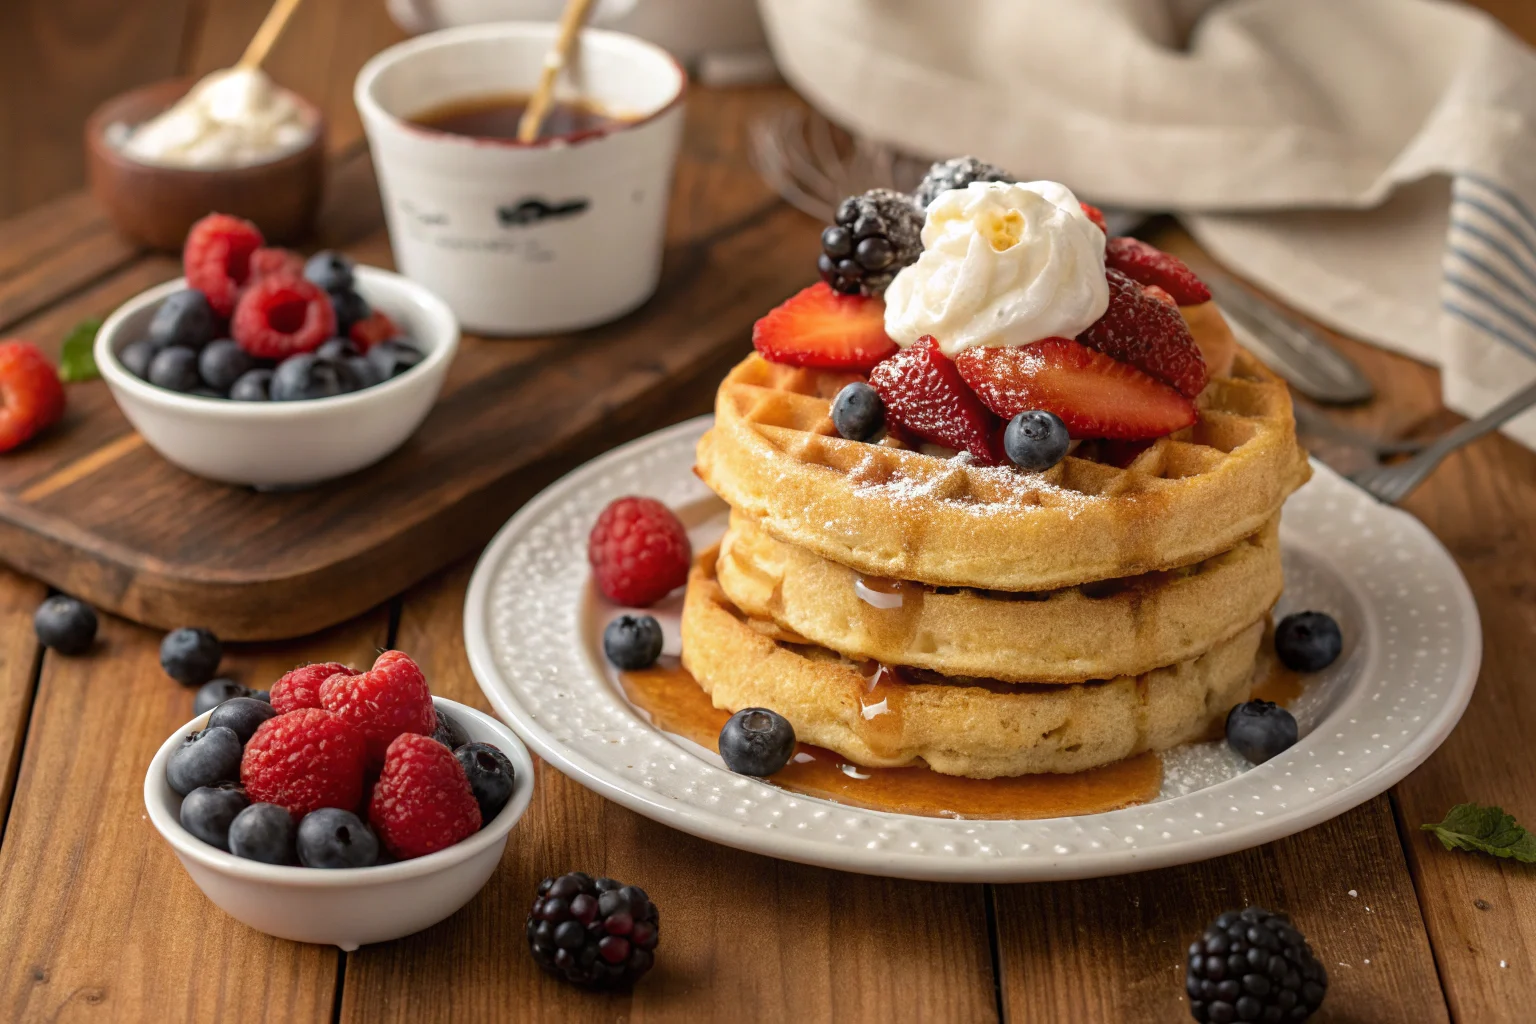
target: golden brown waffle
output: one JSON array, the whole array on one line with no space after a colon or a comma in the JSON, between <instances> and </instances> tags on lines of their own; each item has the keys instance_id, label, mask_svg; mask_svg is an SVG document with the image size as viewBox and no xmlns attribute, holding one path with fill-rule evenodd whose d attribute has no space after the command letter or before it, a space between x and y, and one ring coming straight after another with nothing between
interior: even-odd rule
<instances>
[{"instance_id":1,"label":"golden brown waffle","mask_svg":"<svg viewBox=\"0 0 1536 1024\"><path fill-rule=\"evenodd\" d=\"M691 574L682 617L683 662L718 707L734 711L753 706L769 707L789 719L800 740L832 749L860 766L895 767L922 761L938 772L979 778L1082 771L1150 750L1161 750L1207 735L1232 705L1248 699L1262 619L1197 658L1138 676L1070 686L1015 685L923 675L915 682L905 673L876 673L823 648L790 643L771 623L754 623L731 604L715 580L716 549L701 555Z\"/></svg>"},{"instance_id":2,"label":"golden brown waffle","mask_svg":"<svg viewBox=\"0 0 1536 1024\"><path fill-rule=\"evenodd\" d=\"M922 668L952 676L978 676L1013 682L1072 683L1140 673L1195 657L1265 616L1283 589L1277 518L1230 550L1193 566L1030 595L861 578L857 571L779 541L741 515L735 514L722 542L717 568L719 583L729 600L751 618L765 619L847 657Z\"/></svg>"},{"instance_id":3,"label":"golden brown waffle","mask_svg":"<svg viewBox=\"0 0 1536 1024\"><path fill-rule=\"evenodd\" d=\"M718 388L715 425L698 444L697 469L711 489L778 539L864 573L937 585L1012 591L1041 591L1189 565L1228 550L1269 523L1290 493L1311 475L1304 453L1296 442L1290 398L1284 384L1248 353L1238 350L1229 376L1214 378L1199 398L1200 420L1190 428L1157 440L1123 468L1098 460L1099 445L1086 444L1044 473L974 466L966 455L947 457L903 448L890 436L875 444L837 437L829 416L831 398L856 375L791 368L751 356L733 369Z\"/></svg>"}]
</instances>

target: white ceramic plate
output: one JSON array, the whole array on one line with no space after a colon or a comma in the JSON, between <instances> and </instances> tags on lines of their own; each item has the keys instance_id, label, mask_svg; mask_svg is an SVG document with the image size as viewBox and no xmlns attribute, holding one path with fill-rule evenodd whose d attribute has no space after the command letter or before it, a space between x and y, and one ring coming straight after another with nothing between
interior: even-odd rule
<instances>
[{"instance_id":1,"label":"white ceramic plate","mask_svg":"<svg viewBox=\"0 0 1536 1024\"><path fill-rule=\"evenodd\" d=\"M1308 608L1326 611L1338 618L1346 638L1343 657L1315 678L1293 707L1303 732L1298 745L1263 766L1250 767L1219 743L1192 744L1166 755L1163 793L1151 803L1103 814L1029 821L955 820L871 811L806 797L727 771L714 753L657 729L624 696L600 652L601 627L620 610L604 602L590 586L585 537L602 507L621 494L648 494L679 510L699 547L722 531L724 507L692 473L694 445L709 423L701 417L611 451L559 480L514 516L486 549L470 582L465 611L466 644L477 680L498 711L539 755L586 786L646 816L704 838L766 855L851 871L918 879L1005 882L1103 876L1202 860L1264 843L1327 820L1387 789L1428 757L1453 729L1470 698L1482 654L1479 620L1468 586L1447 552L1421 523L1402 511L1380 505L1319 463L1313 479L1286 504L1282 529L1287 588L1277 614ZM660 611L676 654L676 599Z\"/></svg>"}]
</instances>

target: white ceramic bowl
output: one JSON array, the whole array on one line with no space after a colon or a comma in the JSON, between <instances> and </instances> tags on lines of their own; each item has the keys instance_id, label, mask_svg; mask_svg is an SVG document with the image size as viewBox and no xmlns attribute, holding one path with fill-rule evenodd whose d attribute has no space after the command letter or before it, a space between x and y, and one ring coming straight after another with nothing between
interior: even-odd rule
<instances>
[{"instance_id":1,"label":"white ceramic bowl","mask_svg":"<svg viewBox=\"0 0 1536 1024\"><path fill-rule=\"evenodd\" d=\"M195 883L220 909L253 928L284 939L337 946L350 951L364 944L391 940L423 930L455 913L482 888L500 862L510 831L528 807L534 787L534 767L527 749L508 727L484 713L443 698L433 698L436 706L455 720L473 741L487 742L501 749L514 764L515 788L508 805L476 834L449 848L419 858L366 868L320 869L266 864L238 857L209 845L186 831L179 822L180 797L170 788L165 775L166 761L185 735L206 725L207 712L168 737L151 762L145 780L145 802L151 821L174 851Z\"/></svg>"},{"instance_id":2,"label":"white ceramic bowl","mask_svg":"<svg viewBox=\"0 0 1536 1024\"><path fill-rule=\"evenodd\" d=\"M459 324L447 306L429 290L395 273L368 267L356 268L356 289L373 306L388 314L425 354L424 361L396 378L367 389L330 398L287 402L240 402L187 395L156 387L132 374L120 361L116 353L145 334L155 309L168 295L187 287L183 278L149 289L124 303L104 322L94 345L95 362L127 419L165 459L193 474L222 482L266 488L304 486L339 477L371 465L394 451L418 428L436 400L459 341Z\"/></svg>"}]
</instances>

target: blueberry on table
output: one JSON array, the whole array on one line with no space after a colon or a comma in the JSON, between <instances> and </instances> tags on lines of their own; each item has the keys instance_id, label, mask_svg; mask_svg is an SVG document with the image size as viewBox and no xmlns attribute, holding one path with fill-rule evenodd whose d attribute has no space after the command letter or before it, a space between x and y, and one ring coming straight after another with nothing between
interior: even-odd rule
<instances>
[{"instance_id":1,"label":"blueberry on table","mask_svg":"<svg viewBox=\"0 0 1536 1024\"><path fill-rule=\"evenodd\" d=\"M297 849L300 863L307 867L329 869L368 867L378 862L379 842L371 828L352 812L336 808L321 808L306 815L298 826Z\"/></svg>"},{"instance_id":2,"label":"blueberry on table","mask_svg":"<svg viewBox=\"0 0 1536 1024\"><path fill-rule=\"evenodd\" d=\"M603 633L603 646L606 657L617 668L627 671L646 669L653 665L662 652L663 634L660 624L652 615L623 614L609 622Z\"/></svg>"},{"instance_id":3,"label":"blueberry on table","mask_svg":"<svg viewBox=\"0 0 1536 1024\"><path fill-rule=\"evenodd\" d=\"M1283 914L1276 914L1254 906L1238 911L1228 911L1215 918L1188 947L1185 985L1192 1017L1200 1022L1261 1021L1304 1021L1318 1010L1326 994L1329 978L1304 937Z\"/></svg>"},{"instance_id":4,"label":"blueberry on table","mask_svg":"<svg viewBox=\"0 0 1536 1024\"><path fill-rule=\"evenodd\" d=\"M236 380L230 388L229 398L236 401L270 401L270 386L275 373L272 369L260 368L248 371Z\"/></svg>"},{"instance_id":5,"label":"blueberry on table","mask_svg":"<svg viewBox=\"0 0 1536 1024\"><path fill-rule=\"evenodd\" d=\"M182 628L171 631L163 638L160 648L160 662L165 672L184 685L199 686L214 677L222 657L222 644L211 631L199 628Z\"/></svg>"},{"instance_id":6,"label":"blueberry on table","mask_svg":"<svg viewBox=\"0 0 1536 1024\"><path fill-rule=\"evenodd\" d=\"M1019 413L1010 420L1004 432L1004 448L1009 460L1022 469L1033 472L1043 471L1059 463L1066 454L1070 443L1068 429L1060 417L1046 410L1032 410Z\"/></svg>"},{"instance_id":7,"label":"blueberry on table","mask_svg":"<svg viewBox=\"0 0 1536 1024\"><path fill-rule=\"evenodd\" d=\"M302 353L288 358L278 365L270 383L270 398L275 401L311 400L335 396L351 390L346 386L351 377L336 363L320 359L312 353Z\"/></svg>"},{"instance_id":8,"label":"blueberry on table","mask_svg":"<svg viewBox=\"0 0 1536 1024\"><path fill-rule=\"evenodd\" d=\"M168 783L175 792L185 796L200 787L210 787L222 782L238 780L243 749L240 739L232 729L223 726L209 728L188 735L169 757L166 771Z\"/></svg>"},{"instance_id":9,"label":"blueberry on table","mask_svg":"<svg viewBox=\"0 0 1536 1024\"><path fill-rule=\"evenodd\" d=\"M198 353L190 348L178 346L161 349L150 361L147 379L152 385L173 391L187 393L203 385L198 370Z\"/></svg>"},{"instance_id":10,"label":"blueberry on table","mask_svg":"<svg viewBox=\"0 0 1536 1024\"><path fill-rule=\"evenodd\" d=\"M1277 656L1286 667L1299 672L1316 672L1332 664L1342 651L1343 640L1341 631L1336 621L1325 612L1307 611L1287 616L1280 621L1275 630L1275 648Z\"/></svg>"},{"instance_id":11,"label":"blueberry on table","mask_svg":"<svg viewBox=\"0 0 1536 1024\"><path fill-rule=\"evenodd\" d=\"M659 911L642 889L607 878L594 878L586 873L574 872L541 881L524 928L532 957L542 969L560 979L588 989L611 989L631 986L652 967L659 938Z\"/></svg>"},{"instance_id":12,"label":"blueberry on table","mask_svg":"<svg viewBox=\"0 0 1536 1024\"><path fill-rule=\"evenodd\" d=\"M263 722L278 714L271 704L248 696L237 696L220 703L212 712L208 723L209 727L226 726L236 733L242 743L247 742Z\"/></svg>"},{"instance_id":13,"label":"blueberry on table","mask_svg":"<svg viewBox=\"0 0 1536 1024\"><path fill-rule=\"evenodd\" d=\"M1231 748L1253 764L1261 764L1294 745L1299 735L1297 722L1289 711L1272 702L1261 700L1253 700L1232 707L1225 724L1226 739Z\"/></svg>"},{"instance_id":14,"label":"blueberry on table","mask_svg":"<svg viewBox=\"0 0 1536 1024\"><path fill-rule=\"evenodd\" d=\"M212 710L227 700L239 697L250 697L253 691L231 679L220 678L211 680L200 687L196 694L193 707L194 715L199 715Z\"/></svg>"},{"instance_id":15,"label":"blueberry on table","mask_svg":"<svg viewBox=\"0 0 1536 1024\"><path fill-rule=\"evenodd\" d=\"M456 750L460 747L470 742L468 735L459 724L440 709L435 709L436 721L437 725L432 737L451 750Z\"/></svg>"},{"instance_id":16,"label":"blueberry on table","mask_svg":"<svg viewBox=\"0 0 1536 1024\"><path fill-rule=\"evenodd\" d=\"M247 806L237 814L228 829L228 851L236 856L270 864L291 864L294 860L296 826L291 814L283 807L269 803L258 803Z\"/></svg>"},{"instance_id":17,"label":"blueberry on table","mask_svg":"<svg viewBox=\"0 0 1536 1024\"><path fill-rule=\"evenodd\" d=\"M855 441L866 441L877 433L884 424L885 412L884 403L874 388L864 382L854 382L845 386L836 396L831 407L831 416L834 427L843 438Z\"/></svg>"},{"instance_id":18,"label":"blueberry on table","mask_svg":"<svg viewBox=\"0 0 1536 1024\"><path fill-rule=\"evenodd\" d=\"M366 357L374 366L381 380L388 380L405 372L418 364L424 359L424 355L419 349L407 342L396 339L376 344L369 349Z\"/></svg>"},{"instance_id":19,"label":"blueberry on table","mask_svg":"<svg viewBox=\"0 0 1536 1024\"><path fill-rule=\"evenodd\" d=\"M367 318L372 313L369 304L355 291L349 288L342 290L326 289L335 315L338 333L346 334L354 324Z\"/></svg>"},{"instance_id":20,"label":"blueberry on table","mask_svg":"<svg viewBox=\"0 0 1536 1024\"><path fill-rule=\"evenodd\" d=\"M327 292L350 289L354 286L354 262L343 254L334 250L322 250L309 258L304 267L304 277Z\"/></svg>"},{"instance_id":21,"label":"blueberry on table","mask_svg":"<svg viewBox=\"0 0 1536 1024\"><path fill-rule=\"evenodd\" d=\"M127 370L138 378L147 380L149 375L149 367L155 356L162 348L147 339L140 339L124 347L118 354L118 359Z\"/></svg>"},{"instance_id":22,"label":"blueberry on table","mask_svg":"<svg viewBox=\"0 0 1536 1024\"><path fill-rule=\"evenodd\" d=\"M748 708L735 713L722 728L718 742L719 751L728 768L738 774L766 777L778 772L788 763L797 742L791 723L778 713L766 708Z\"/></svg>"},{"instance_id":23,"label":"blueberry on table","mask_svg":"<svg viewBox=\"0 0 1536 1024\"><path fill-rule=\"evenodd\" d=\"M238 782L229 781L194 789L183 798L179 814L180 823L187 831L208 844L227 851L232 822L248 807L249 801L247 794Z\"/></svg>"},{"instance_id":24,"label":"blueberry on table","mask_svg":"<svg viewBox=\"0 0 1536 1024\"><path fill-rule=\"evenodd\" d=\"M455 749L455 756L463 767L472 792L480 808L482 825L487 824L506 806L514 790L514 770L510 759L495 746L480 742L472 742Z\"/></svg>"},{"instance_id":25,"label":"blueberry on table","mask_svg":"<svg viewBox=\"0 0 1536 1024\"><path fill-rule=\"evenodd\" d=\"M55 595L44 601L34 613L34 628L39 641L46 647L67 655L81 655L92 646L98 629L98 619L93 609L82 601L66 595Z\"/></svg>"},{"instance_id":26,"label":"blueberry on table","mask_svg":"<svg viewBox=\"0 0 1536 1024\"><path fill-rule=\"evenodd\" d=\"M255 367L255 359L233 340L225 338L212 341L199 353L198 364L199 374L206 385L220 392L228 392L238 379Z\"/></svg>"},{"instance_id":27,"label":"blueberry on table","mask_svg":"<svg viewBox=\"0 0 1536 1024\"><path fill-rule=\"evenodd\" d=\"M198 349L218 336L219 330L218 319L203 293L194 289L186 289L169 295L155 311L148 330L148 339L159 347L176 346Z\"/></svg>"}]
</instances>

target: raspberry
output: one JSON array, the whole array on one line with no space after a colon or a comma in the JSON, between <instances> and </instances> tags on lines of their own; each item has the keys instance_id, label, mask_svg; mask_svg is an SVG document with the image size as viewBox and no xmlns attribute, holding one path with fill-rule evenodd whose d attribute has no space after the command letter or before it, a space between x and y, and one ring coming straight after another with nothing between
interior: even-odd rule
<instances>
[{"instance_id":1,"label":"raspberry","mask_svg":"<svg viewBox=\"0 0 1536 1024\"><path fill-rule=\"evenodd\" d=\"M630 986L652 967L659 938L659 912L644 890L607 878L594 879L585 873L573 872L554 878L546 878L538 885L536 898L526 922L525 932L533 958L542 969L559 978L585 988L604 989Z\"/></svg>"},{"instance_id":2,"label":"raspberry","mask_svg":"<svg viewBox=\"0 0 1536 1024\"><path fill-rule=\"evenodd\" d=\"M691 561L691 547L684 525L666 506L650 498L630 496L615 500L602 511L589 536L588 556L600 591L615 603L644 608L655 603L686 581Z\"/></svg>"},{"instance_id":3,"label":"raspberry","mask_svg":"<svg viewBox=\"0 0 1536 1024\"><path fill-rule=\"evenodd\" d=\"M979 464L1000 465L1005 459L1002 446L1003 426L962 377L953 360L943 354L933 336L925 336L875 367L869 379L885 404L887 422L898 424L925 441L969 452Z\"/></svg>"},{"instance_id":4,"label":"raspberry","mask_svg":"<svg viewBox=\"0 0 1536 1024\"><path fill-rule=\"evenodd\" d=\"M1121 236L1108 239L1106 247L1106 266L1124 274L1142 285L1158 286L1172 296L1178 305L1195 305L1211 300L1211 294L1201 280L1179 259L1136 238Z\"/></svg>"},{"instance_id":5,"label":"raspberry","mask_svg":"<svg viewBox=\"0 0 1536 1024\"><path fill-rule=\"evenodd\" d=\"M239 775L253 803L268 802L287 808L297 819L319 807L357 808L362 801L366 754L364 737L356 728L326 710L305 708L270 719L259 726L245 747Z\"/></svg>"},{"instance_id":6,"label":"raspberry","mask_svg":"<svg viewBox=\"0 0 1536 1024\"><path fill-rule=\"evenodd\" d=\"M477 831L481 825L480 811L459 760L444 745L425 735L402 733L389 744L380 778L375 784L368 808L368 818L389 850L402 859L421 856L449 847Z\"/></svg>"},{"instance_id":7,"label":"raspberry","mask_svg":"<svg viewBox=\"0 0 1536 1024\"><path fill-rule=\"evenodd\" d=\"M375 310L368 316L352 324L348 332L348 336L361 352L365 353L376 344L399 337L401 331L385 313Z\"/></svg>"},{"instance_id":8,"label":"raspberry","mask_svg":"<svg viewBox=\"0 0 1536 1024\"><path fill-rule=\"evenodd\" d=\"M283 358L315 349L334 334L336 327L335 313L327 295L315 285L301 278L272 277L255 280L241 295L231 323L232 337L249 353L260 358Z\"/></svg>"},{"instance_id":9,"label":"raspberry","mask_svg":"<svg viewBox=\"0 0 1536 1024\"><path fill-rule=\"evenodd\" d=\"M380 763L392 741L404 732L429 736L436 730L437 722L429 688L421 670L409 656L399 651L387 651L379 655L370 672L334 675L320 685L319 694L321 706L356 727L366 739L370 761Z\"/></svg>"},{"instance_id":10,"label":"raspberry","mask_svg":"<svg viewBox=\"0 0 1536 1024\"><path fill-rule=\"evenodd\" d=\"M188 234L183 251L184 273L190 287L202 292L215 312L222 317L228 317L235 308L240 289L249 279L251 272L250 262L252 255L265 243L260 232L251 222L223 214L214 213L206 216L193 225Z\"/></svg>"},{"instance_id":11,"label":"raspberry","mask_svg":"<svg viewBox=\"0 0 1536 1024\"><path fill-rule=\"evenodd\" d=\"M320 686L334 675L355 675L357 671L338 663L316 663L298 667L285 674L270 688L270 702L280 715L303 708L321 708Z\"/></svg>"},{"instance_id":12,"label":"raspberry","mask_svg":"<svg viewBox=\"0 0 1536 1024\"><path fill-rule=\"evenodd\" d=\"M64 390L54 367L33 344L17 340L0 341L0 451L8 451L22 444L59 420L63 414L66 402Z\"/></svg>"},{"instance_id":13,"label":"raspberry","mask_svg":"<svg viewBox=\"0 0 1536 1024\"><path fill-rule=\"evenodd\" d=\"M1107 235L1107 224L1103 213L1099 208L1091 204L1080 201L1080 206L1085 215L1102 231Z\"/></svg>"},{"instance_id":14,"label":"raspberry","mask_svg":"<svg viewBox=\"0 0 1536 1024\"><path fill-rule=\"evenodd\" d=\"M284 277L295 278L302 277L305 264L303 257L290 250L273 247L262 247L254 251L249 258L249 269L248 282L270 277Z\"/></svg>"},{"instance_id":15,"label":"raspberry","mask_svg":"<svg viewBox=\"0 0 1536 1024\"><path fill-rule=\"evenodd\" d=\"M1208 371L1201 353L1185 321L1177 309L1147 294L1139 284L1119 271L1110 268L1106 273L1109 289L1109 302L1105 314L1078 337L1078 341L1115 359L1133 366L1170 385L1189 398L1199 395L1208 382Z\"/></svg>"},{"instance_id":16,"label":"raspberry","mask_svg":"<svg viewBox=\"0 0 1536 1024\"><path fill-rule=\"evenodd\" d=\"M1144 294L1176 309L1178 305L1176 299L1164 289L1155 285L1145 285L1143 289Z\"/></svg>"}]
</instances>

